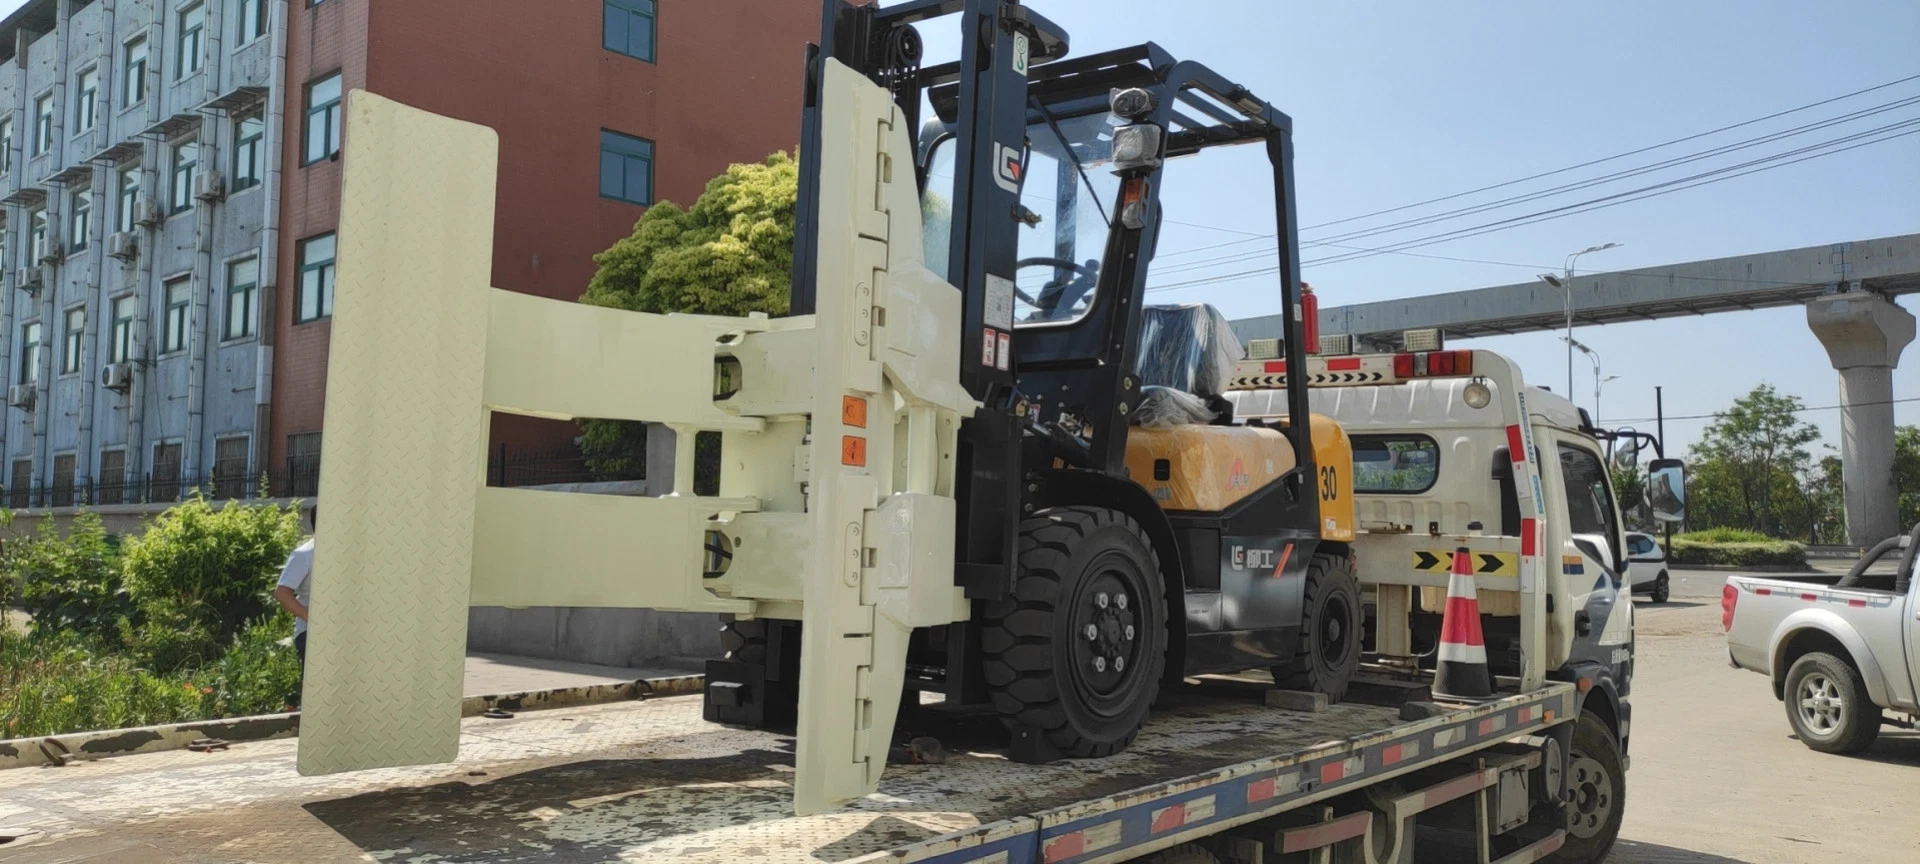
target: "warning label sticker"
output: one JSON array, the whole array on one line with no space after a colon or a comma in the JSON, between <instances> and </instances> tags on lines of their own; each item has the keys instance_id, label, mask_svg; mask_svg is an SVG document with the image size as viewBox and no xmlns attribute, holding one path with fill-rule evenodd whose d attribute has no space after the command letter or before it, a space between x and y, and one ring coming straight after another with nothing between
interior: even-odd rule
<instances>
[{"instance_id":1,"label":"warning label sticker","mask_svg":"<svg viewBox=\"0 0 1920 864\"><path fill-rule=\"evenodd\" d=\"M986 291L984 301L983 321L985 325L1005 330L1012 330L1014 311L1014 284L1012 280L989 273L985 279Z\"/></svg>"}]
</instances>

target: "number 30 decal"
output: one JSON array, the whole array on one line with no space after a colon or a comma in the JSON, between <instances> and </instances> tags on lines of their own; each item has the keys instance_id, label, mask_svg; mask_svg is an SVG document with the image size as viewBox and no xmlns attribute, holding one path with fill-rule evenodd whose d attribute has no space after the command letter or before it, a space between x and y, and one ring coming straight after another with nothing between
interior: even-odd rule
<instances>
[{"instance_id":1,"label":"number 30 decal","mask_svg":"<svg viewBox=\"0 0 1920 864\"><path fill-rule=\"evenodd\" d=\"M1321 491L1321 500L1326 501L1336 500L1338 496L1337 477L1336 469L1331 466L1324 466L1320 469Z\"/></svg>"}]
</instances>

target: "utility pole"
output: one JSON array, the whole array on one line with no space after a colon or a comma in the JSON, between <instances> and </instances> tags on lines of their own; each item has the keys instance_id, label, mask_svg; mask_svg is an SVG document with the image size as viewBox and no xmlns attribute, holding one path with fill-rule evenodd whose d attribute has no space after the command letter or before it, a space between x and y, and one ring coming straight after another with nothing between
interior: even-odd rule
<instances>
[{"instance_id":1,"label":"utility pole","mask_svg":"<svg viewBox=\"0 0 1920 864\"><path fill-rule=\"evenodd\" d=\"M1664 430L1663 387L1656 385L1656 454L1661 458L1666 458L1664 454L1665 439ZM1672 522L1663 522L1663 551L1666 556L1671 557ZM1682 495L1684 500L1684 489Z\"/></svg>"}]
</instances>

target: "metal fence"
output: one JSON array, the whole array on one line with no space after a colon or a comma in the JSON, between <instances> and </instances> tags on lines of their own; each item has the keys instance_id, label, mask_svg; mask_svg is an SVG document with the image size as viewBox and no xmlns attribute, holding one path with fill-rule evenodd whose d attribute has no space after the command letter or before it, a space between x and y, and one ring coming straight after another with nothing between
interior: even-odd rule
<instances>
[{"instance_id":1,"label":"metal fence","mask_svg":"<svg viewBox=\"0 0 1920 864\"><path fill-rule=\"evenodd\" d=\"M628 469L611 469L607 464L594 464L572 444L537 448L523 448L499 443L493 447L489 457L487 480L488 486L513 487L644 479L644 468L637 464Z\"/></svg>"},{"instance_id":2,"label":"metal fence","mask_svg":"<svg viewBox=\"0 0 1920 864\"><path fill-rule=\"evenodd\" d=\"M154 476L150 474L116 481L98 481L83 485L59 483L0 489L0 500L13 509L85 506L107 506L129 504L171 503L185 500L198 492L211 499L222 500L258 497L262 487L261 478L253 475L216 473L191 477Z\"/></svg>"}]
</instances>

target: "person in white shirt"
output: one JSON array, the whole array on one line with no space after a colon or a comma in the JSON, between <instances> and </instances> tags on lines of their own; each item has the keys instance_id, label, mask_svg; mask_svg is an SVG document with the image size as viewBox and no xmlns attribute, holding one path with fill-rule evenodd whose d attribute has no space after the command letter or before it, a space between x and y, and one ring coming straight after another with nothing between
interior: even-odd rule
<instances>
[{"instance_id":1,"label":"person in white shirt","mask_svg":"<svg viewBox=\"0 0 1920 864\"><path fill-rule=\"evenodd\" d=\"M283 567L273 594L275 600L295 618L294 645L304 671L306 640L311 598L311 585L314 539L310 537L292 552ZM317 506L310 513L311 524L317 528Z\"/></svg>"}]
</instances>

